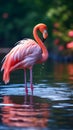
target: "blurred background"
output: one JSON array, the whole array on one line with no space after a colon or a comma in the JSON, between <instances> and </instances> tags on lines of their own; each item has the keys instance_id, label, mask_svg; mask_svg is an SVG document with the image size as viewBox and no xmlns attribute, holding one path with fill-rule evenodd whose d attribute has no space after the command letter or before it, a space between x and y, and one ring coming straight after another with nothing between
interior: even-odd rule
<instances>
[{"instance_id":1,"label":"blurred background","mask_svg":"<svg viewBox=\"0 0 73 130\"><path fill-rule=\"evenodd\" d=\"M66 1L68 0L57 0L59 1L53 0L34 0L36 1L31 0L25 1L27 0L3 0L1 1L0 2L0 49L1 47L0 52L2 52L2 48L9 48L13 47L16 42L21 39L26 38L33 38L32 31L34 26L39 23L44 23L48 26L48 30L49 36L46 42L48 43L47 46L48 49L50 54L50 58L54 59L52 60L73 61L73 17L72 19L73 13L73 2L72 0ZM71 43L71 45L69 48L68 43ZM4 52L6 51L4 50L3 50Z\"/></svg>"},{"instance_id":2,"label":"blurred background","mask_svg":"<svg viewBox=\"0 0 73 130\"><path fill-rule=\"evenodd\" d=\"M28 93L28 97L25 93L24 78L24 74L23 70L17 70L11 73L10 76L10 83L8 84L4 84L3 79L3 73L0 72L0 129L3 130L28 130L27 128L35 130L73 130L73 0L19 0L0 0L0 69L2 65L2 59L14 46L16 42L22 39L27 38L33 38L33 34L32 34L34 26L39 23L44 23L47 25L48 29L48 37L45 43L47 47L49 53L49 57L47 61L44 63L35 65L33 71L33 81L34 91L33 96L31 96L30 81L29 75L29 71L27 69L27 79Z\"/></svg>"}]
</instances>

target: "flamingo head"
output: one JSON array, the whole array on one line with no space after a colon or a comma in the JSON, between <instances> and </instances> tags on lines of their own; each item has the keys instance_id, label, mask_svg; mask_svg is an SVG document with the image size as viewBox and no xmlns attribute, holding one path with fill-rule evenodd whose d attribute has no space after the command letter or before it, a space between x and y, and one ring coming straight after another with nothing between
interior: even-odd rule
<instances>
[{"instance_id":1,"label":"flamingo head","mask_svg":"<svg viewBox=\"0 0 73 130\"><path fill-rule=\"evenodd\" d=\"M34 34L35 29L37 31L38 30L42 33L43 37L43 43L48 36L47 27L45 24L41 23L39 24L38 24L34 27L33 32L33 36Z\"/></svg>"},{"instance_id":2,"label":"flamingo head","mask_svg":"<svg viewBox=\"0 0 73 130\"><path fill-rule=\"evenodd\" d=\"M40 25L39 23L39 30L43 35L43 39L46 39L48 37L47 26L45 24L41 23Z\"/></svg>"}]
</instances>

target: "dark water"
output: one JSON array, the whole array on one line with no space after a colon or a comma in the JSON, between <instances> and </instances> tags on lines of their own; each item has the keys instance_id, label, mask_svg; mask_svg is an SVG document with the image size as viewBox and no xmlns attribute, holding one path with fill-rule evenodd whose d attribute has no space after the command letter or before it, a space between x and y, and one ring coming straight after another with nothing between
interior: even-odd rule
<instances>
[{"instance_id":1,"label":"dark water","mask_svg":"<svg viewBox=\"0 0 73 130\"><path fill-rule=\"evenodd\" d=\"M27 71L27 80L29 93L27 97L25 94L24 83L24 74L22 70L19 70L11 73L11 79L9 84L5 86L2 80L2 73L0 73L0 129L3 130L49 130L73 130L73 63L54 63L48 60L45 64L39 65L34 66L33 71L33 78L34 92L32 97L31 92L29 81L29 71Z\"/></svg>"}]
</instances>

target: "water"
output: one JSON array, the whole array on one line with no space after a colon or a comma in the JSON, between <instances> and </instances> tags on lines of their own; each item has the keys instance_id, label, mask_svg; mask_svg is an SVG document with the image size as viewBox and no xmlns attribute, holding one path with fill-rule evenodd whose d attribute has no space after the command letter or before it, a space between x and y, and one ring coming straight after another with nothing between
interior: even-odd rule
<instances>
[{"instance_id":1,"label":"water","mask_svg":"<svg viewBox=\"0 0 73 130\"><path fill-rule=\"evenodd\" d=\"M24 74L22 70L19 70L11 73L11 79L9 84L7 85L4 84L2 80L2 72L0 75L0 129L3 130L49 130L73 130L73 63L54 63L48 60L45 64L39 65L35 65L33 69L33 78L34 92L32 97L31 92L29 78L29 71L27 71L27 78L28 92L29 90L28 96L25 95L25 91L23 82L24 82L23 74L24 76Z\"/></svg>"}]
</instances>

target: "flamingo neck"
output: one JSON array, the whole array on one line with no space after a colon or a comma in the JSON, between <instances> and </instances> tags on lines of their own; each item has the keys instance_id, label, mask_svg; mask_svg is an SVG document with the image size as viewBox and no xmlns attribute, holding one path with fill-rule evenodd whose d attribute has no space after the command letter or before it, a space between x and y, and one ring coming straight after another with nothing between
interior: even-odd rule
<instances>
[{"instance_id":1,"label":"flamingo neck","mask_svg":"<svg viewBox=\"0 0 73 130\"><path fill-rule=\"evenodd\" d=\"M41 48L42 50L42 57L41 62L43 62L47 60L48 56L48 52L44 44L40 38L39 37L37 31L39 30L39 26L36 26L33 30L33 34L34 38Z\"/></svg>"}]
</instances>

